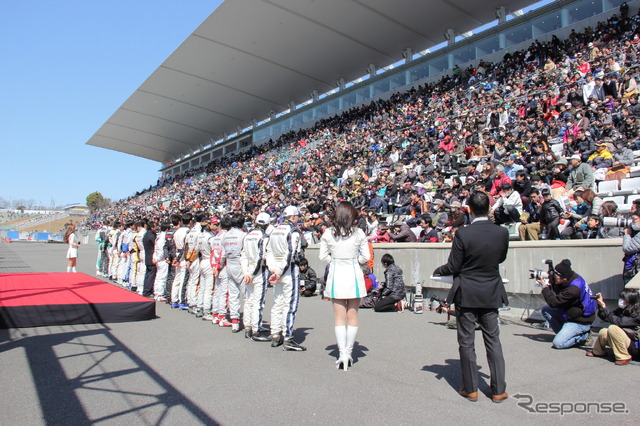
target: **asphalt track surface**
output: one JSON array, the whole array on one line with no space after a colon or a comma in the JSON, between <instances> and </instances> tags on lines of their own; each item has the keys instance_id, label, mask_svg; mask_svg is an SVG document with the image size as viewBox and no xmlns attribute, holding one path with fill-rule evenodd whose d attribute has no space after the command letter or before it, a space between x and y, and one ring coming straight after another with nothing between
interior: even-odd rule
<instances>
[{"instance_id":1,"label":"asphalt track surface","mask_svg":"<svg viewBox=\"0 0 640 426\"><path fill-rule=\"evenodd\" d=\"M252 342L239 335L159 303L155 320L142 322L61 326L0 330L0 424L40 425L125 424L204 424L247 425L294 424L395 425L441 423L452 424L530 424L599 423L639 424L640 366L615 366L612 361L584 357L584 347L559 351L550 348L553 334L512 320L500 328L507 368L507 390L511 397L500 405L490 402L489 373L480 333L476 342L481 381L479 402L469 402L456 394L461 384L455 331L445 327L445 314L379 313L361 309L356 351L357 363L347 372L334 369L336 353L331 304L316 297L301 299L296 324L295 338L309 349L305 352L286 352L267 343ZM64 272L66 264L64 244L26 243L0 243L0 272ZM95 272L96 244L90 243L80 248L78 270L91 275ZM623 403L623 414L603 414L604 407L583 403ZM564 414L539 412L559 410L559 405L545 407L544 403L561 404ZM272 292L268 292L267 320Z\"/></svg>"}]
</instances>

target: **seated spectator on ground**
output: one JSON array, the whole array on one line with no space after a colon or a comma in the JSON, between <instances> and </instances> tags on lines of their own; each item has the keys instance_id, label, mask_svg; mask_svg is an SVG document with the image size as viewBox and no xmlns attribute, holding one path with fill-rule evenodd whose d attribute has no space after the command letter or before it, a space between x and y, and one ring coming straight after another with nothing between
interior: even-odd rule
<instances>
[{"instance_id":1,"label":"seated spectator on ground","mask_svg":"<svg viewBox=\"0 0 640 426\"><path fill-rule=\"evenodd\" d=\"M380 290L380 297L376 302L374 308L376 312L398 311L398 302L401 302L405 296L405 284L403 278L403 272L395 263L394 259L389 253L382 255L381 262L384 268L385 280L384 284Z\"/></svg>"},{"instance_id":2,"label":"seated spectator on ground","mask_svg":"<svg viewBox=\"0 0 640 426\"><path fill-rule=\"evenodd\" d=\"M376 277L373 273L370 267L366 264L362 264L361 267L364 277L365 281L365 285L368 295L372 291L377 289L380 286Z\"/></svg>"},{"instance_id":3,"label":"seated spectator on ground","mask_svg":"<svg viewBox=\"0 0 640 426\"><path fill-rule=\"evenodd\" d=\"M504 183L502 186L502 191L499 197L491 208L495 219L495 223L499 225L513 223L518 221L523 211L522 201L519 193L513 190L511 183Z\"/></svg>"},{"instance_id":4,"label":"seated spectator on ground","mask_svg":"<svg viewBox=\"0 0 640 426\"><path fill-rule=\"evenodd\" d=\"M300 291L303 296L308 297L313 296L316 290L318 281L316 272L310 267L307 258L302 258L299 262L299 273Z\"/></svg>"},{"instance_id":5,"label":"seated spectator on ground","mask_svg":"<svg viewBox=\"0 0 640 426\"><path fill-rule=\"evenodd\" d=\"M555 266L553 275L545 280L541 279L537 281L542 287L542 294L548 305L541 307L541 313L548 323L550 328L556 333L552 347L558 349L566 349L584 343L590 335L591 325L595 319L596 313L596 302L591 298L592 294L590 288L583 278L572 270L570 260L564 259Z\"/></svg>"},{"instance_id":6,"label":"seated spectator on ground","mask_svg":"<svg viewBox=\"0 0 640 426\"><path fill-rule=\"evenodd\" d=\"M616 365L627 365L635 357L636 359L640 355L639 351L640 329L640 298L637 289L624 289L619 293L618 306L612 311L608 310L601 294L597 294L597 301L598 307L597 314L600 319L611 324L610 326L601 329L591 351L587 351L586 355L592 357L605 357L607 345L611 348L614 356Z\"/></svg>"}]
</instances>

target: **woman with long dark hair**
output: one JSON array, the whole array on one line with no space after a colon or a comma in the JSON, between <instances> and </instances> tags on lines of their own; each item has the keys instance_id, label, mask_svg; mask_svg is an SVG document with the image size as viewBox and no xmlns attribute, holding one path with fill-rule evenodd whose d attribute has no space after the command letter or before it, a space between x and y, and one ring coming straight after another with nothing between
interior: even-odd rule
<instances>
[{"instance_id":1,"label":"woman with long dark hair","mask_svg":"<svg viewBox=\"0 0 640 426\"><path fill-rule=\"evenodd\" d=\"M78 253L78 249L80 242L77 237L76 232L77 228L75 224L69 224L64 235L64 242L69 245L66 257L68 258L67 272L76 272L76 265Z\"/></svg>"},{"instance_id":2,"label":"woman with long dark hair","mask_svg":"<svg viewBox=\"0 0 640 426\"><path fill-rule=\"evenodd\" d=\"M319 259L330 264L326 282L324 295L332 300L334 312L335 333L340 354L336 364L337 369L342 368L346 371L353 361L351 355L358 330L358 310L361 297L367 296L364 276L360 265L365 263L371 258L366 237L364 232L356 226L359 214L351 203L343 201L338 204L333 213L332 220L332 226L325 231L321 239Z\"/></svg>"}]
</instances>

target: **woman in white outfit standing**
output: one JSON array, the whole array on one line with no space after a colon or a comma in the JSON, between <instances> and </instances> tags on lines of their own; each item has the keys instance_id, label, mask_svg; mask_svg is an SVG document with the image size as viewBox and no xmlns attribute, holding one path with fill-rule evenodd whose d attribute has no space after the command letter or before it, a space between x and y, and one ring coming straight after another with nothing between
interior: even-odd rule
<instances>
[{"instance_id":1,"label":"woman in white outfit standing","mask_svg":"<svg viewBox=\"0 0 640 426\"><path fill-rule=\"evenodd\" d=\"M351 355L358 330L358 309L361 297L367 296L363 273L359 264L365 263L371 258L365 233L357 227L358 212L351 203L344 201L337 205L332 220L332 226L326 230L321 239L319 260L330 263L324 295L332 300L335 323L335 332L340 355L336 363L337 368L342 368L346 371L353 361Z\"/></svg>"},{"instance_id":2,"label":"woman in white outfit standing","mask_svg":"<svg viewBox=\"0 0 640 426\"><path fill-rule=\"evenodd\" d=\"M78 253L78 249L80 242L77 237L76 232L77 229L75 224L71 224L67 226L67 228L64 237L64 242L68 243L69 247L67 253L68 264L67 267L67 272L76 272L76 264Z\"/></svg>"}]
</instances>

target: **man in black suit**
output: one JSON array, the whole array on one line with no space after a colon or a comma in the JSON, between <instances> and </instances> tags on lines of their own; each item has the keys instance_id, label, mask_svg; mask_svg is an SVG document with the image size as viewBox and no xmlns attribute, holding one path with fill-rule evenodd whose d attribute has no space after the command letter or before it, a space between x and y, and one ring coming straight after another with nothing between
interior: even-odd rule
<instances>
[{"instance_id":1,"label":"man in black suit","mask_svg":"<svg viewBox=\"0 0 640 426\"><path fill-rule=\"evenodd\" d=\"M478 401L478 373L474 343L476 322L480 327L483 334L491 376L492 401L498 403L507 398L505 378L505 365L499 335L498 308L508 303L507 295L499 271L499 264L506 260L509 236L507 229L496 225L488 220L490 202L487 194L482 192L474 192L470 197L468 204L473 222L468 226L460 229L456 232L447 264L441 266L434 271L434 275L453 276L454 283L447 298L448 303L455 303L457 316L457 332L463 383L460 394L471 401Z\"/></svg>"},{"instance_id":2,"label":"man in black suit","mask_svg":"<svg viewBox=\"0 0 640 426\"><path fill-rule=\"evenodd\" d=\"M154 282L156 277L157 269L156 265L153 260L153 256L155 247L156 233L156 228L157 226L155 222L149 222L147 226L147 231L144 235L142 241L145 254L145 262L146 270L144 280L144 285L142 295L146 297L153 297L153 290Z\"/></svg>"}]
</instances>

